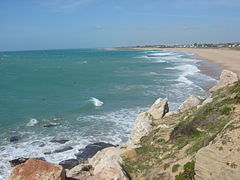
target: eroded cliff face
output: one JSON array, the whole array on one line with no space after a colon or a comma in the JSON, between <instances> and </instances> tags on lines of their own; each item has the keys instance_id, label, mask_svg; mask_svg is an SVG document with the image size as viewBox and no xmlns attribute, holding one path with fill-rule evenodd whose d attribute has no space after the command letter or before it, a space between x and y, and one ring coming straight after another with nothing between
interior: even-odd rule
<instances>
[{"instance_id":1,"label":"eroded cliff face","mask_svg":"<svg viewBox=\"0 0 240 180\"><path fill-rule=\"evenodd\" d=\"M230 84L228 80L224 86L222 81L220 81L222 87L213 92L212 96L203 101L200 105L191 108L176 114L170 115L162 119L154 119L152 131L148 135L141 138L140 147L134 149L137 154L133 157L128 157L124 158L124 168L129 174L132 179L175 179L179 180L198 179L206 180L219 179L223 180L227 179L236 180L240 178L240 161L238 157L240 157L240 90L240 81L236 82L235 80ZM224 77L228 75L224 71Z\"/></svg>"},{"instance_id":2,"label":"eroded cliff face","mask_svg":"<svg viewBox=\"0 0 240 180\"><path fill-rule=\"evenodd\" d=\"M225 127L209 145L199 150L196 155L195 174L196 172L195 179L198 180L210 180L214 179L223 180L234 180L240 178L240 120L240 106L235 104L234 108L234 113L231 113L232 119Z\"/></svg>"}]
</instances>

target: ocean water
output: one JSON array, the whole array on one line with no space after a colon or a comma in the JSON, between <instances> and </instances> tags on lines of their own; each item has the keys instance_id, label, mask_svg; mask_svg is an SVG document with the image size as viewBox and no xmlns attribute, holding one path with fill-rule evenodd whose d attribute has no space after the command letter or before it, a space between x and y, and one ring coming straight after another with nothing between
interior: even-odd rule
<instances>
[{"instance_id":1,"label":"ocean water","mask_svg":"<svg viewBox=\"0 0 240 180\"><path fill-rule=\"evenodd\" d=\"M178 106L190 95L194 95L204 98L207 94L203 87L208 87L217 81L213 78L202 73L199 69L199 64L202 60L190 53L161 50L125 50L103 49L81 49L77 50L55 50L11 52L0 52L0 176L3 180L10 172L9 160L19 157L45 157L48 161L57 163L65 159L74 158L74 153L90 143L102 141L118 144L127 142L135 119L140 112L146 111L157 98L169 98L170 111L176 111ZM55 150L64 145L48 142L54 138L66 138L71 140L65 144L72 146L74 150L44 156L44 152ZM21 136L20 142L10 144L9 137L17 135ZM43 126L52 123L58 126L48 128Z\"/></svg>"}]
</instances>

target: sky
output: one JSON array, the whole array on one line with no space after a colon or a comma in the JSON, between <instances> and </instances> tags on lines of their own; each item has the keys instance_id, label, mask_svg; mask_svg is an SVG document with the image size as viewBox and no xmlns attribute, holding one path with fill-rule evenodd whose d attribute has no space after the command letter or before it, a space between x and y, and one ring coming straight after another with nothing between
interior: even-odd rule
<instances>
[{"instance_id":1,"label":"sky","mask_svg":"<svg viewBox=\"0 0 240 180\"><path fill-rule=\"evenodd\" d=\"M157 44L179 44L202 43L240 42L240 0L0 0L0 51L30 50L53 49L92 48Z\"/></svg>"}]
</instances>

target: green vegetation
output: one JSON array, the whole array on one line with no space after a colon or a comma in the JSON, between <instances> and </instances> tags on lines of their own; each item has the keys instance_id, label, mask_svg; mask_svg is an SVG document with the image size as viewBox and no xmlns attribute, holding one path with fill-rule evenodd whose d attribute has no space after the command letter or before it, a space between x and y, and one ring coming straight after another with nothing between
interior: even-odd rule
<instances>
[{"instance_id":1,"label":"green vegetation","mask_svg":"<svg viewBox=\"0 0 240 180\"><path fill-rule=\"evenodd\" d=\"M165 170L170 167L170 164L164 164L164 170Z\"/></svg>"},{"instance_id":2,"label":"green vegetation","mask_svg":"<svg viewBox=\"0 0 240 180\"><path fill-rule=\"evenodd\" d=\"M181 166L178 164L176 164L172 166L172 171L173 173L178 171L178 168Z\"/></svg>"},{"instance_id":3,"label":"green vegetation","mask_svg":"<svg viewBox=\"0 0 240 180\"><path fill-rule=\"evenodd\" d=\"M220 110L222 115L229 115L232 110L232 108L228 106L225 106Z\"/></svg>"},{"instance_id":4,"label":"green vegetation","mask_svg":"<svg viewBox=\"0 0 240 180\"><path fill-rule=\"evenodd\" d=\"M141 147L135 149L138 158L134 159L124 159L124 168L133 179L139 179L143 177L147 179L150 174L152 179L159 179L158 175L154 176L155 172L162 173L170 167L172 167L171 171L174 173L178 171L181 165L172 163L177 161L177 158L183 158L179 155L185 154L193 158L199 149L208 145L212 141L213 141L216 136L225 126L229 122L234 118L234 113L236 104L240 104L240 81L231 87L228 87L213 94L213 101L199 108L194 108L186 112L164 118L163 120L154 120L154 129L150 134L141 138ZM193 179L195 162L194 161L184 164L184 171L176 176L176 180L189 180ZM222 146L218 150L224 150L224 145L230 141L229 137L223 137ZM160 123L168 124L167 125L172 127L172 129L165 129L157 128ZM229 163L229 167L236 168L236 163Z\"/></svg>"},{"instance_id":5,"label":"green vegetation","mask_svg":"<svg viewBox=\"0 0 240 180\"><path fill-rule=\"evenodd\" d=\"M186 163L184 166L184 172L180 173L179 175L175 176L175 180L192 180L194 179L195 171L195 161L193 161Z\"/></svg>"},{"instance_id":6,"label":"green vegetation","mask_svg":"<svg viewBox=\"0 0 240 180\"><path fill-rule=\"evenodd\" d=\"M209 143L222 129L228 122L232 120L231 115L234 109L232 105L236 104L240 102L240 83L238 82L235 86L225 89L216 93L212 102L194 111L188 116L180 120L180 122L174 129L171 134L170 138L179 149L182 149L186 144L191 144L191 147L187 151L188 155L196 152L203 147L209 144Z\"/></svg>"}]
</instances>

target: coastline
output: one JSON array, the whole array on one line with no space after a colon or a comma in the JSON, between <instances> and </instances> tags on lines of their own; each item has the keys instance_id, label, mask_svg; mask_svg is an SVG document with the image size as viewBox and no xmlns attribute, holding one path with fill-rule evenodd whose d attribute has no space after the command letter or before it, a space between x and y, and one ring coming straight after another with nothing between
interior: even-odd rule
<instances>
[{"instance_id":1,"label":"coastline","mask_svg":"<svg viewBox=\"0 0 240 180\"><path fill-rule=\"evenodd\" d=\"M54 148L50 150L53 151L57 149L57 147L52 147ZM54 160L55 164L56 163L60 162L60 160ZM64 154L70 153L67 151L65 152L61 152ZM66 143L66 145L71 145L72 147L71 143L70 141L70 143ZM54 162L50 160L52 159L46 159L50 162ZM43 152L47 152L47 153L51 151L44 151L46 150L42 151ZM58 157L61 157L62 155L59 156L58 154ZM80 147L78 149L82 148L84 147ZM47 143L44 144L49 145ZM69 138L70 140L72 139L70 138ZM47 156L46 156L47 158L49 157ZM49 141L51 140L50 138ZM64 160L66 159L61 159ZM87 143L86 145L88 145ZM74 155L73 157L75 157ZM50 142L49 143L50 145Z\"/></svg>"},{"instance_id":2,"label":"coastline","mask_svg":"<svg viewBox=\"0 0 240 180\"><path fill-rule=\"evenodd\" d=\"M192 53L196 54L198 58L203 59L216 64L224 68L234 72L238 74L239 77L240 75L240 51L236 50L221 48L223 49L217 49L209 48L205 49L197 48L129 48L132 49L153 50L167 50L180 51Z\"/></svg>"},{"instance_id":3,"label":"coastline","mask_svg":"<svg viewBox=\"0 0 240 180\"><path fill-rule=\"evenodd\" d=\"M113 145L108 143L103 144L104 149L97 150L96 155L90 157L86 164L81 164L77 165L75 169L67 171L67 177L76 177L73 173L77 167L79 172L77 173L82 173L84 168L88 167L87 174L85 175L87 179L92 176L95 178L101 177L112 176L111 168L115 169L116 171L114 175L121 177L124 180L128 180L128 175L125 174L125 169L121 169L122 165L122 158L125 162L127 157L129 159L137 157L135 149L140 146L135 145L140 143L138 142L142 136L148 136L151 130L151 129L155 127L151 125L153 120L157 120L161 119L161 123L156 127L159 128L166 129L170 129L171 126L164 121L167 119L162 119L166 114L168 110L167 106L167 100L164 99L163 101L156 101L151 108L151 109L140 116L140 118L135 121L136 123L132 129L131 134L136 134L134 138L130 139L129 143L118 146ZM205 61L199 63L199 67L200 71L206 71L201 73L211 75L207 73L215 73L216 68L214 63ZM160 104L162 109L161 112L163 115L159 117L156 117L152 119L148 117L148 113L152 114L159 110L155 106L156 104ZM175 117L173 112L169 112L167 116L171 116L170 119ZM65 172L62 167L52 164L48 165L54 166L61 168L61 172ZM89 144L94 146L102 144L104 142L98 142L100 143ZM33 163L41 163L43 162L34 160ZM181 162L179 166L183 166L185 162ZM106 168L110 165L111 166L110 170ZM65 160L64 165L69 160ZM43 164L43 166L47 166L48 164ZM29 161L25 161L28 163L33 160ZM198 104L201 102L199 100ZM14 178L14 173L12 175ZM134 131L135 125L136 127ZM186 160L190 160L186 158Z\"/></svg>"}]
</instances>

